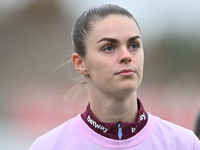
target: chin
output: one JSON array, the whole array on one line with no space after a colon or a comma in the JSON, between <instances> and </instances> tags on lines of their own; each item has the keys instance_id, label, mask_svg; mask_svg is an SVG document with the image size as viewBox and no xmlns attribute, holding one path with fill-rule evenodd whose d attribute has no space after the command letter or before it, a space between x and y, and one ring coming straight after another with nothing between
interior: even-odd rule
<instances>
[{"instance_id":1,"label":"chin","mask_svg":"<svg viewBox=\"0 0 200 150\"><path fill-rule=\"evenodd\" d=\"M116 92L119 98L120 96L122 98L123 97L127 97L135 93L136 93L137 88L130 87L128 88L124 88L116 91Z\"/></svg>"}]
</instances>

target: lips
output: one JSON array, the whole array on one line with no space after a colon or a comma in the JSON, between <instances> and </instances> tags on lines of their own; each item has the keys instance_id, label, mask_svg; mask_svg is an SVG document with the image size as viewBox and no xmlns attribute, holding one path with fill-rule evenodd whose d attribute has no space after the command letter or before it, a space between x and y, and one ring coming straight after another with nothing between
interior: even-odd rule
<instances>
[{"instance_id":1,"label":"lips","mask_svg":"<svg viewBox=\"0 0 200 150\"><path fill-rule=\"evenodd\" d=\"M124 68L126 69L119 70L116 74L116 75L127 76L131 76L135 73L137 72L133 69L131 68Z\"/></svg>"}]
</instances>

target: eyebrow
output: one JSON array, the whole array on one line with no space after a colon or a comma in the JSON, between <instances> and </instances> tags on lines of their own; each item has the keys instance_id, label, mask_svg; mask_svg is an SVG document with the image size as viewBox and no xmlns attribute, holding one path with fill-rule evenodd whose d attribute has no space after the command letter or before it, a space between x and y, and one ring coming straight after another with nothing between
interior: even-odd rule
<instances>
[{"instance_id":1,"label":"eyebrow","mask_svg":"<svg viewBox=\"0 0 200 150\"><path fill-rule=\"evenodd\" d=\"M119 41L113 38L112 38L105 37L101 39L96 43L99 43L103 41L108 41L109 42L116 43ZM140 40L140 36L136 36L129 38L128 41L129 42L133 41L139 38Z\"/></svg>"},{"instance_id":2,"label":"eyebrow","mask_svg":"<svg viewBox=\"0 0 200 150\"><path fill-rule=\"evenodd\" d=\"M107 42L117 43L117 40L116 39L104 37L105 38L100 39L97 43L99 43L103 41L109 41Z\"/></svg>"},{"instance_id":3,"label":"eyebrow","mask_svg":"<svg viewBox=\"0 0 200 150\"><path fill-rule=\"evenodd\" d=\"M137 36L132 37L128 39L128 43L132 41L135 41L137 39L141 39L140 36L137 35Z\"/></svg>"}]
</instances>

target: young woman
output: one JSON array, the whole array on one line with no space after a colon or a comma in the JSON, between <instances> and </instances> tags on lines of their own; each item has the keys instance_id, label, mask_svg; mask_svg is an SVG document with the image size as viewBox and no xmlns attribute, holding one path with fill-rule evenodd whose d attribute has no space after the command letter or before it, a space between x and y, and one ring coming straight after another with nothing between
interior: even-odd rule
<instances>
[{"instance_id":1,"label":"young woman","mask_svg":"<svg viewBox=\"0 0 200 150\"><path fill-rule=\"evenodd\" d=\"M144 56L140 29L134 17L126 10L118 6L110 4L92 8L82 14L77 20L74 26L72 33L74 48L74 52L72 56L72 61L78 73L82 74L85 78L88 87L89 99L89 103L85 112L66 122L40 137L31 145L30 150L101 150L110 149L143 150L200 150L200 143L193 132L163 120L146 112L141 102L137 97L137 91L142 80Z\"/></svg>"}]
</instances>

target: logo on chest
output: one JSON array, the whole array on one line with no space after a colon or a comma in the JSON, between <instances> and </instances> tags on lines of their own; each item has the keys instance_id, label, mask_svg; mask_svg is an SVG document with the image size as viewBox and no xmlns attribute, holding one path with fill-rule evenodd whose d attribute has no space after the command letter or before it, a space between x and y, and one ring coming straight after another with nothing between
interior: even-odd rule
<instances>
[{"instance_id":1,"label":"logo on chest","mask_svg":"<svg viewBox=\"0 0 200 150\"><path fill-rule=\"evenodd\" d=\"M91 119L90 115L89 116L88 114L87 121L97 129L100 129L101 130L105 133L109 130L103 126L99 124L95 121L92 119Z\"/></svg>"}]
</instances>

